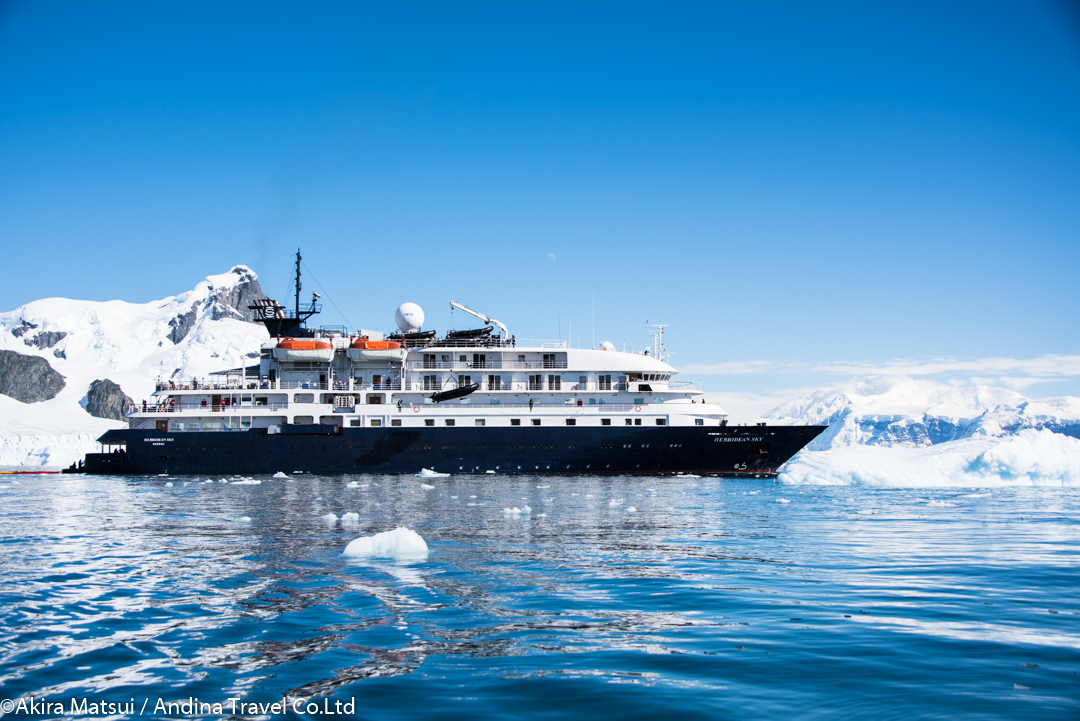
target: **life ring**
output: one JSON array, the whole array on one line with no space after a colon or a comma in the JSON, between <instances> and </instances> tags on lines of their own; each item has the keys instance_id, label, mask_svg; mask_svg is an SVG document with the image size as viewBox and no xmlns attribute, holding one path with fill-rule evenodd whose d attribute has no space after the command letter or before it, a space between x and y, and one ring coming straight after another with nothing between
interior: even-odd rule
<instances>
[{"instance_id":1,"label":"life ring","mask_svg":"<svg viewBox=\"0 0 1080 721\"><path fill-rule=\"evenodd\" d=\"M635 412L640 412L641 410L641 406L635 406Z\"/></svg>"},{"instance_id":2,"label":"life ring","mask_svg":"<svg viewBox=\"0 0 1080 721\"><path fill-rule=\"evenodd\" d=\"M413 409L413 410L415 413L419 413L420 412L420 408L418 406L414 406Z\"/></svg>"}]
</instances>

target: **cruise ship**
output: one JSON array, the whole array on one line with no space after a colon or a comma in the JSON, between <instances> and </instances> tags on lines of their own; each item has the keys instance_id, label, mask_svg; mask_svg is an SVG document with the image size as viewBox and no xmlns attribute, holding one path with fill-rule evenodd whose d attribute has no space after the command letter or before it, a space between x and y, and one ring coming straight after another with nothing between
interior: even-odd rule
<instances>
[{"instance_id":1,"label":"cruise ship","mask_svg":"<svg viewBox=\"0 0 1080 721\"><path fill-rule=\"evenodd\" d=\"M259 474L276 473L351 474L362 473L414 474L423 469L449 473L551 474L701 474L770 476L826 426L729 425L726 413L691 383L676 380L678 371L664 360L663 326L655 328L651 350L625 353L607 341L598 348L573 348L562 340L518 340L505 324L451 300L451 306L477 317L482 327L440 335L423 329L424 313L416 304L406 303L397 308L394 333L334 328L309 329L307 321L322 310L315 293L309 306L300 307L300 256L297 252L294 308L266 299L248 308L269 331L257 365L222 371L205 380L159 381L150 402L127 408L127 428L111 430L99 438L103 452L87 454L79 471L97 474Z\"/></svg>"}]
</instances>

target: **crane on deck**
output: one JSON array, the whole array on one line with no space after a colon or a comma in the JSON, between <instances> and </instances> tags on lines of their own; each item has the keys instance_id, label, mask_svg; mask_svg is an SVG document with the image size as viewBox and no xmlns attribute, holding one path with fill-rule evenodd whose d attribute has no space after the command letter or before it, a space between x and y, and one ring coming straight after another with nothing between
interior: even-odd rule
<instances>
[{"instance_id":1,"label":"crane on deck","mask_svg":"<svg viewBox=\"0 0 1080 721\"><path fill-rule=\"evenodd\" d=\"M452 300L451 299L450 304L452 308L456 308L472 315L482 320L486 323L494 325L501 329L504 342L510 338L507 327L503 323L477 311L471 309Z\"/></svg>"}]
</instances>

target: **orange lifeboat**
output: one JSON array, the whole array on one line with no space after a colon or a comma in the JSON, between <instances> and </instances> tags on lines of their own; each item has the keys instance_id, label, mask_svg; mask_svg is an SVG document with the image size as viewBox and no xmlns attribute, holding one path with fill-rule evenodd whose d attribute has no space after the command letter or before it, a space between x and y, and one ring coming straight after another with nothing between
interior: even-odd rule
<instances>
[{"instance_id":1,"label":"orange lifeboat","mask_svg":"<svg viewBox=\"0 0 1080 721\"><path fill-rule=\"evenodd\" d=\"M370 341L364 338L357 338L350 344L350 348L360 350L393 350L401 348L401 344L393 341Z\"/></svg>"},{"instance_id":2,"label":"orange lifeboat","mask_svg":"<svg viewBox=\"0 0 1080 721\"><path fill-rule=\"evenodd\" d=\"M292 361L329 362L333 359L334 351L332 343L324 340L298 340L287 336L279 341L273 351L274 357L279 360Z\"/></svg>"},{"instance_id":3,"label":"orange lifeboat","mask_svg":"<svg viewBox=\"0 0 1080 721\"><path fill-rule=\"evenodd\" d=\"M328 342L319 340L307 341L301 341L288 337L283 339L277 344L277 348L284 350L323 350L332 349L332 344Z\"/></svg>"}]
</instances>

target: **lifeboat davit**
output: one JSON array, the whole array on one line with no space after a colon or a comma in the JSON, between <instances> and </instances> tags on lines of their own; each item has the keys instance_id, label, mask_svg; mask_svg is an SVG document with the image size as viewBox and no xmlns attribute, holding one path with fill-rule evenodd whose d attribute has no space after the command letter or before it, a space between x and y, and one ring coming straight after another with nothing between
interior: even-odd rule
<instances>
[{"instance_id":1,"label":"lifeboat davit","mask_svg":"<svg viewBox=\"0 0 1080 721\"><path fill-rule=\"evenodd\" d=\"M365 360L373 360L393 362L400 362L406 357L407 351L401 347L400 343L392 341L371 341L364 338L356 338L350 345L347 351L349 358L354 361Z\"/></svg>"},{"instance_id":2,"label":"lifeboat davit","mask_svg":"<svg viewBox=\"0 0 1080 721\"><path fill-rule=\"evenodd\" d=\"M333 359L334 351L333 346L329 341L315 340L298 340L286 337L280 340L273 350L274 357L278 360L289 361L329 362Z\"/></svg>"}]
</instances>

